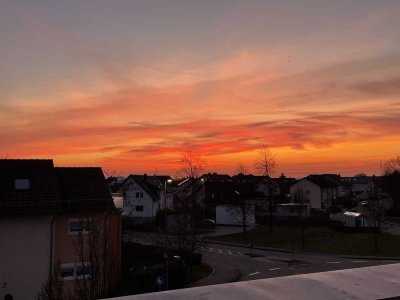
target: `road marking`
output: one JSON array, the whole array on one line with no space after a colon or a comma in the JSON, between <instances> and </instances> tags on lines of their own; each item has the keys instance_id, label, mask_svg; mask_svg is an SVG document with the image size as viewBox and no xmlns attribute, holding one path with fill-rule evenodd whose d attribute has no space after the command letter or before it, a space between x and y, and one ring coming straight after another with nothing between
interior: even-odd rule
<instances>
[{"instance_id":1,"label":"road marking","mask_svg":"<svg viewBox=\"0 0 400 300\"><path fill-rule=\"evenodd\" d=\"M269 259L261 258L253 258L251 259L256 260L269 263L276 264L281 264L286 265L287 263L279 261L267 260Z\"/></svg>"},{"instance_id":2,"label":"road marking","mask_svg":"<svg viewBox=\"0 0 400 300\"><path fill-rule=\"evenodd\" d=\"M218 251L219 253L224 254L224 252L220 249L218 249Z\"/></svg>"},{"instance_id":3,"label":"road marking","mask_svg":"<svg viewBox=\"0 0 400 300\"><path fill-rule=\"evenodd\" d=\"M357 260L353 261L353 263L365 263L369 261L366 260Z\"/></svg>"},{"instance_id":4,"label":"road marking","mask_svg":"<svg viewBox=\"0 0 400 300\"><path fill-rule=\"evenodd\" d=\"M327 262L327 264L339 264L342 262L334 261L329 261L331 262Z\"/></svg>"},{"instance_id":5,"label":"road marking","mask_svg":"<svg viewBox=\"0 0 400 300\"><path fill-rule=\"evenodd\" d=\"M228 251L229 256L230 255L233 255L231 251Z\"/></svg>"},{"instance_id":6,"label":"road marking","mask_svg":"<svg viewBox=\"0 0 400 300\"><path fill-rule=\"evenodd\" d=\"M269 269L269 271L280 270L280 268L271 268L273 269Z\"/></svg>"},{"instance_id":7,"label":"road marking","mask_svg":"<svg viewBox=\"0 0 400 300\"><path fill-rule=\"evenodd\" d=\"M250 274L247 276L251 276L255 275L260 274L260 272L255 272Z\"/></svg>"},{"instance_id":8,"label":"road marking","mask_svg":"<svg viewBox=\"0 0 400 300\"><path fill-rule=\"evenodd\" d=\"M245 256L242 252L238 252L239 255L241 256Z\"/></svg>"}]
</instances>

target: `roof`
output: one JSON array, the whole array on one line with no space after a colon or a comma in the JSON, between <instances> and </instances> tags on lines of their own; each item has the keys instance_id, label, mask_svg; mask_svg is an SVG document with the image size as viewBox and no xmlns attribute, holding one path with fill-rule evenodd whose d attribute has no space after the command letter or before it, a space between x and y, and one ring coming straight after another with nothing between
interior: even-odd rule
<instances>
[{"instance_id":1,"label":"roof","mask_svg":"<svg viewBox=\"0 0 400 300\"><path fill-rule=\"evenodd\" d=\"M337 178L333 177L329 174L325 174L321 175L310 175L305 178L306 179L319 186L323 188L325 188L338 187L340 184L341 183L337 181Z\"/></svg>"},{"instance_id":2,"label":"roof","mask_svg":"<svg viewBox=\"0 0 400 300\"><path fill-rule=\"evenodd\" d=\"M389 264L376 266L332 271L297 275L255 280L199 287L145 294L114 298L116 300L132 300L139 299L143 300L158 299L166 300L175 299L191 299L214 300L227 299L238 300L247 299L251 300L260 299L266 300L273 299L289 300L302 299L312 300L327 299L397 299L400 294L400 278L398 275L400 271L400 264Z\"/></svg>"},{"instance_id":3,"label":"roof","mask_svg":"<svg viewBox=\"0 0 400 300\"><path fill-rule=\"evenodd\" d=\"M0 215L5 215L9 216L18 215L38 215L55 213L61 211L62 207L62 203L59 191L56 174L52 160L8 159L0 159ZM15 179L28 179L30 182L30 188L26 190L15 190Z\"/></svg>"},{"instance_id":4,"label":"roof","mask_svg":"<svg viewBox=\"0 0 400 300\"><path fill-rule=\"evenodd\" d=\"M61 196L63 202L63 208L66 210L86 209L95 210L111 210L115 209L112 197L110 193L103 173L101 167L55 167Z\"/></svg>"},{"instance_id":5,"label":"roof","mask_svg":"<svg viewBox=\"0 0 400 300\"><path fill-rule=\"evenodd\" d=\"M123 190L123 188L126 183L130 178L134 179L137 184L139 184L146 193L150 195L150 197L154 200L159 200L159 197L157 192L161 189L155 185L158 185L158 180L157 176L149 176L145 174L143 175L137 175L131 174L122 182L119 191Z\"/></svg>"},{"instance_id":6,"label":"roof","mask_svg":"<svg viewBox=\"0 0 400 300\"><path fill-rule=\"evenodd\" d=\"M101 168L55 168L52 160L10 159L0 159L0 215L7 216L19 216L51 214L58 213L65 210L79 210L83 209L98 210L111 210L115 208ZM29 180L29 187L26 189L15 189L15 179L25 179Z\"/></svg>"}]
</instances>

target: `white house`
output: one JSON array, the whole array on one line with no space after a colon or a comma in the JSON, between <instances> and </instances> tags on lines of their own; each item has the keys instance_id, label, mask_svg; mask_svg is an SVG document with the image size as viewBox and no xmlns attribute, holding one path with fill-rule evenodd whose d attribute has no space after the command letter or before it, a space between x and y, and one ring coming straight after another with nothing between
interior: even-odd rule
<instances>
[{"instance_id":1,"label":"white house","mask_svg":"<svg viewBox=\"0 0 400 300\"><path fill-rule=\"evenodd\" d=\"M305 196L306 202L310 203L311 208L318 209L326 209L335 203L336 198L339 197L341 185L335 180L331 179L329 175L310 175L307 177L302 179L296 183L291 186L290 190L291 198L291 202L298 202L295 198L297 192L301 190L304 196Z\"/></svg>"},{"instance_id":2,"label":"white house","mask_svg":"<svg viewBox=\"0 0 400 300\"><path fill-rule=\"evenodd\" d=\"M123 196L123 210L122 214L124 217L133 218L138 222L154 219L158 210L160 209L160 201L161 189L148 182L147 175L129 175L122 183L118 190Z\"/></svg>"}]
</instances>

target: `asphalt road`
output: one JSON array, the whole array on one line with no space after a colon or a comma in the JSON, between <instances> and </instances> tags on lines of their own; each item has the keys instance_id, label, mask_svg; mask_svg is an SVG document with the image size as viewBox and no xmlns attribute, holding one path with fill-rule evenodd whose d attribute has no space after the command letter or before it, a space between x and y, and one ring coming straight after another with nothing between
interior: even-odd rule
<instances>
[{"instance_id":1,"label":"asphalt road","mask_svg":"<svg viewBox=\"0 0 400 300\"><path fill-rule=\"evenodd\" d=\"M215 284L222 283L224 276L233 271L240 270L240 276L238 281L243 281L292 275L355 268L395 263L400 262L395 260L355 259L327 255L301 254L295 254L258 250L253 250L253 257L251 257L249 248L229 246L209 243L201 248L204 262L214 267L214 274L208 280L207 284Z\"/></svg>"}]
</instances>

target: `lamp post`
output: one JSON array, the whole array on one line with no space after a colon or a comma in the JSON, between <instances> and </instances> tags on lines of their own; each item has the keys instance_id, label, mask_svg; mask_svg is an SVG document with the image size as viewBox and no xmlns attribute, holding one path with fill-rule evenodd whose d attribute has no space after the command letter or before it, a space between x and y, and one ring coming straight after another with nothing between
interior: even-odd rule
<instances>
[{"instance_id":1,"label":"lamp post","mask_svg":"<svg viewBox=\"0 0 400 300\"><path fill-rule=\"evenodd\" d=\"M166 290L170 289L169 288L168 279L169 275L168 264L168 254L167 249L168 249L167 245L168 245L167 226L167 200L166 202L167 194L167 183L171 183L172 181L173 180L169 179L164 182L164 218L165 218L164 222L165 246L165 251L164 255L166 262L166 281L165 279L166 286Z\"/></svg>"}]
</instances>

